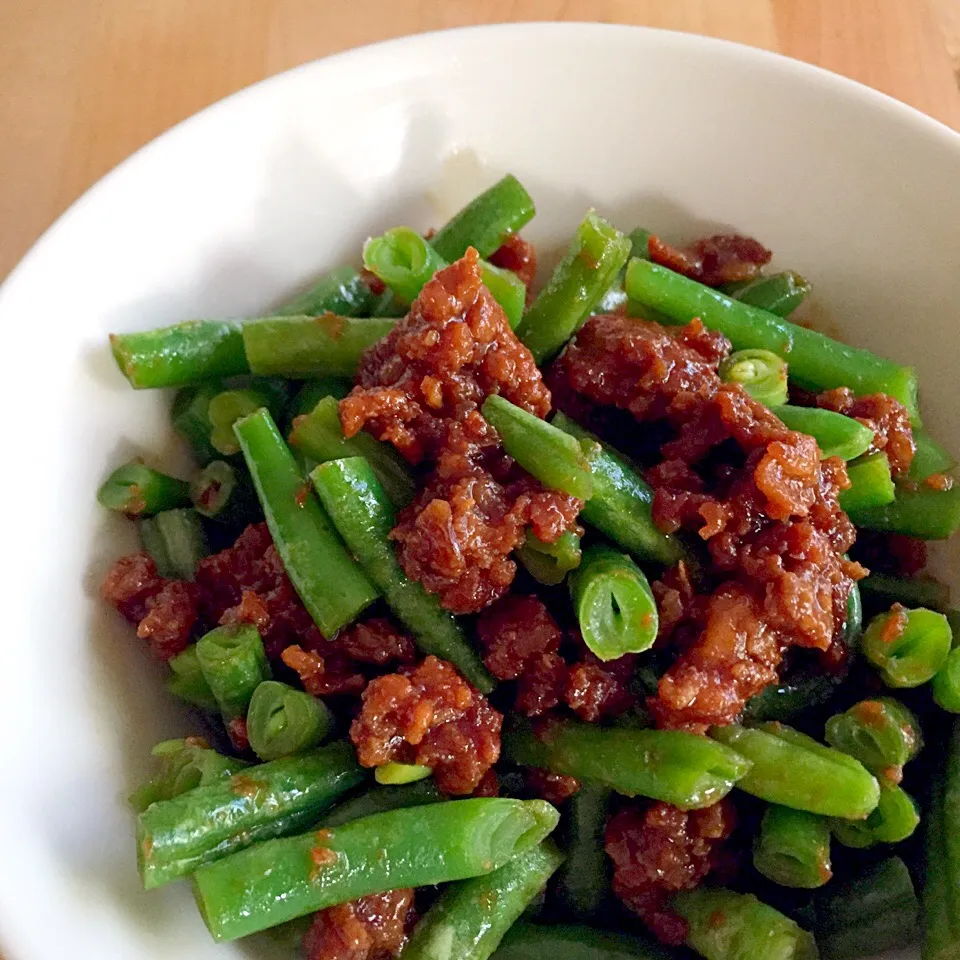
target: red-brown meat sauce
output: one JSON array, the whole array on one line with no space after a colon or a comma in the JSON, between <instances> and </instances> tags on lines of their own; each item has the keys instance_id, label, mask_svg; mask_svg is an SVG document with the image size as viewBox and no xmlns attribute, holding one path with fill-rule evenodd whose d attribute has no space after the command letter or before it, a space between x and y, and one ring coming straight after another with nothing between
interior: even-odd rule
<instances>
[{"instance_id":1,"label":"red-brown meat sauce","mask_svg":"<svg viewBox=\"0 0 960 960\"><path fill-rule=\"evenodd\" d=\"M429 463L431 472L416 501L402 512L393 535L405 573L439 596L444 606L456 613L476 612L506 592L516 575L516 563L510 556L529 528L544 541L552 542L573 525L583 503L565 494L544 490L503 455L496 432L485 422L478 409L487 395L498 394L539 417L545 417L551 408L551 396L528 349L517 340L502 310L483 285L478 256L474 250L427 282L405 319L364 357L358 375L358 386L339 404L344 431L348 437L365 428L380 440L391 442L412 464Z\"/></svg>"},{"instance_id":2,"label":"red-brown meat sauce","mask_svg":"<svg viewBox=\"0 0 960 960\"><path fill-rule=\"evenodd\" d=\"M316 914L303 942L303 955L306 960L390 960L399 956L415 923L414 890L407 888L369 896L328 908Z\"/></svg>"}]
</instances>

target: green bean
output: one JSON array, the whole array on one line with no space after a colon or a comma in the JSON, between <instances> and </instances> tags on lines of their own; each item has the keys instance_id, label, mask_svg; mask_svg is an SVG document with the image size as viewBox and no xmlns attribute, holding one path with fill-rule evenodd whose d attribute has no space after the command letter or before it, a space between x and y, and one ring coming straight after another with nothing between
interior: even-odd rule
<instances>
[{"instance_id":1,"label":"green bean","mask_svg":"<svg viewBox=\"0 0 960 960\"><path fill-rule=\"evenodd\" d=\"M795 922L752 896L718 888L700 888L679 893L673 900L673 908L688 924L685 944L708 960L816 960L818 952L812 935L798 926Z\"/></svg>"},{"instance_id":2,"label":"green bean","mask_svg":"<svg viewBox=\"0 0 960 960\"><path fill-rule=\"evenodd\" d=\"M858 518L878 508L882 509L893 502L896 494L887 457L882 453L874 453L862 457L848 464L847 468L850 484L849 488L840 491L838 500L842 509L849 514L855 524L862 525Z\"/></svg>"},{"instance_id":3,"label":"green bean","mask_svg":"<svg viewBox=\"0 0 960 960\"><path fill-rule=\"evenodd\" d=\"M532 531L528 530L522 544L514 551L525 568L536 581L544 585L555 586L563 582L568 574L579 566L582 555L581 551L580 536L572 530L567 530L552 544L540 540Z\"/></svg>"},{"instance_id":4,"label":"green bean","mask_svg":"<svg viewBox=\"0 0 960 960\"><path fill-rule=\"evenodd\" d=\"M363 254L365 266L388 286L400 300L408 304L415 300L423 287L436 273L450 265L427 240L409 228L397 227L386 231L382 236L370 239L365 243ZM482 261L481 270L484 284L503 309L511 327L515 327L520 320L526 297L526 288L518 278L510 272Z\"/></svg>"},{"instance_id":5,"label":"green bean","mask_svg":"<svg viewBox=\"0 0 960 960\"><path fill-rule=\"evenodd\" d=\"M287 302L274 313L278 316L291 315L317 315L329 312L345 316L370 316L378 298L357 270L349 266L341 266L324 275L300 294Z\"/></svg>"},{"instance_id":6,"label":"green bean","mask_svg":"<svg viewBox=\"0 0 960 960\"><path fill-rule=\"evenodd\" d=\"M246 721L250 746L261 760L271 761L305 752L321 743L331 732L334 722L333 715L323 702L309 694L278 681L266 680L257 685L250 700Z\"/></svg>"},{"instance_id":7,"label":"green bean","mask_svg":"<svg viewBox=\"0 0 960 960\"><path fill-rule=\"evenodd\" d=\"M752 762L752 766L737 784L738 788L768 802L825 816L836 816L851 819L862 819L875 809L879 800L879 786L875 778L855 759L779 723L771 722L752 728L737 726L715 727L710 735Z\"/></svg>"},{"instance_id":8,"label":"green bean","mask_svg":"<svg viewBox=\"0 0 960 960\"><path fill-rule=\"evenodd\" d=\"M271 677L271 671L257 627L250 624L232 624L218 627L206 634L197 641L196 650L199 664L225 722L245 715L255 690L262 681Z\"/></svg>"},{"instance_id":9,"label":"green bean","mask_svg":"<svg viewBox=\"0 0 960 960\"><path fill-rule=\"evenodd\" d=\"M404 960L489 960L507 931L531 902L545 887L548 880L561 864L563 857L550 841L546 841L520 854L492 873L461 881L448 887L416 926L410 939L403 951Z\"/></svg>"},{"instance_id":10,"label":"green bean","mask_svg":"<svg viewBox=\"0 0 960 960\"><path fill-rule=\"evenodd\" d=\"M588 501L594 494L592 471L588 455L596 449L596 444L591 441L579 441L567 433L513 404L495 393L486 399L481 409L483 416L497 431L507 452L524 469L546 486Z\"/></svg>"},{"instance_id":11,"label":"green bean","mask_svg":"<svg viewBox=\"0 0 960 960\"><path fill-rule=\"evenodd\" d=\"M924 936L922 954L924 960L952 960L960 955L960 722L953 720L945 754L945 760L933 778L930 803L926 812L925 865L925 879L922 895Z\"/></svg>"},{"instance_id":12,"label":"green bean","mask_svg":"<svg viewBox=\"0 0 960 960\"><path fill-rule=\"evenodd\" d=\"M494 956L494 960L542 960L547 957L553 960L670 960L670 956L662 947L630 934L573 925L538 925L519 921L509 930Z\"/></svg>"},{"instance_id":13,"label":"green bean","mask_svg":"<svg viewBox=\"0 0 960 960\"><path fill-rule=\"evenodd\" d=\"M189 486L187 482L157 471L138 461L133 461L116 468L98 489L97 500L105 508L123 513L130 517L150 516L166 510L189 505Z\"/></svg>"},{"instance_id":14,"label":"green bean","mask_svg":"<svg viewBox=\"0 0 960 960\"><path fill-rule=\"evenodd\" d=\"M235 424L235 428L277 551L294 586L323 635L330 638L378 597L377 591L362 570L347 553L330 520L312 493L268 412L262 409Z\"/></svg>"},{"instance_id":15,"label":"green bean","mask_svg":"<svg viewBox=\"0 0 960 960\"><path fill-rule=\"evenodd\" d=\"M335 807L319 821L319 826L331 828L364 817L393 810L419 806L446 800L445 796L440 793L433 779L425 779L398 786L375 786Z\"/></svg>"},{"instance_id":16,"label":"green bean","mask_svg":"<svg viewBox=\"0 0 960 960\"><path fill-rule=\"evenodd\" d=\"M954 484L945 489L936 489L921 483L915 490L903 485L897 487L895 500L885 505L859 507L847 510L851 519L858 527L930 540L947 539L960 528L960 485Z\"/></svg>"},{"instance_id":17,"label":"green bean","mask_svg":"<svg viewBox=\"0 0 960 960\"><path fill-rule=\"evenodd\" d=\"M916 449L908 474L908 479L915 482L920 482L935 474L950 473L957 465L957 461L949 452L938 444L924 429L916 427L913 430L913 437Z\"/></svg>"},{"instance_id":18,"label":"green bean","mask_svg":"<svg viewBox=\"0 0 960 960\"><path fill-rule=\"evenodd\" d=\"M180 508L161 512L152 517L145 517L138 522L138 530L143 546L154 560L161 576L182 579L192 579L198 562L208 553L208 545L199 515L192 509Z\"/></svg>"},{"instance_id":19,"label":"green bean","mask_svg":"<svg viewBox=\"0 0 960 960\"><path fill-rule=\"evenodd\" d=\"M594 493L584 506L580 517L640 560L656 562L669 567L685 557L685 551L679 541L657 529L652 518L653 492L623 455L562 413L557 411L551 423L579 441L597 445L589 448L588 459L592 474Z\"/></svg>"},{"instance_id":20,"label":"green bean","mask_svg":"<svg viewBox=\"0 0 960 960\"><path fill-rule=\"evenodd\" d=\"M183 387L177 391L171 409L171 422L174 429L189 446L197 462L202 466L219 457L211 442L211 425L209 417L209 404L211 399L227 387L226 382L219 380L211 380Z\"/></svg>"},{"instance_id":21,"label":"green bean","mask_svg":"<svg viewBox=\"0 0 960 960\"><path fill-rule=\"evenodd\" d=\"M780 317L787 317L801 305L810 292L811 286L803 277L791 270L758 278L741 287L731 295L733 299L776 315Z\"/></svg>"},{"instance_id":22,"label":"green bean","mask_svg":"<svg viewBox=\"0 0 960 960\"><path fill-rule=\"evenodd\" d=\"M328 376L309 379L305 381L290 403L287 413L291 424L297 417L310 413L321 400L329 396L337 400L343 399L351 390L352 385L350 379Z\"/></svg>"},{"instance_id":23,"label":"green bean","mask_svg":"<svg viewBox=\"0 0 960 960\"><path fill-rule=\"evenodd\" d=\"M856 821L837 819L832 820L832 833L836 840L845 846L857 849L865 849L881 843L891 844L901 842L913 834L920 821L918 805L899 785L882 780L878 805L865 820Z\"/></svg>"},{"instance_id":24,"label":"green bean","mask_svg":"<svg viewBox=\"0 0 960 960\"><path fill-rule=\"evenodd\" d=\"M643 228L636 228L628 234L631 245L631 258L636 258L649 260L649 241L651 232Z\"/></svg>"},{"instance_id":25,"label":"green bean","mask_svg":"<svg viewBox=\"0 0 960 960\"><path fill-rule=\"evenodd\" d=\"M265 406L276 420L282 415L288 401L288 394L283 381L267 377L256 377L244 386L225 390L212 397L208 406L208 416L211 427L210 442L220 455L229 456L239 453L239 445L233 431L233 424L238 420Z\"/></svg>"},{"instance_id":26,"label":"green bean","mask_svg":"<svg viewBox=\"0 0 960 960\"><path fill-rule=\"evenodd\" d=\"M167 682L167 688L174 696L203 710L214 714L218 709L218 705L201 669L196 649L196 644L192 644L180 653L166 661L172 670Z\"/></svg>"},{"instance_id":27,"label":"green bean","mask_svg":"<svg viewBox=\"0 0 960 960\"><path fill-rule=\"evenodd\" d=\"M396 319L379 317L355 318L326 313L317 316L281 316L246 322L242 329L242 337L251 370L255 373L293 378L324 376L352 378L364 352L388 334L396 324Z\"/></svg>"},{"instance_id":28,"label":"green bean","mask_svg":"<svg viewBox=\"0 0 960 960\"><path fill-rule=\"evenodd\" d=\"M639 653L648 650L656 640L659 623L656 602L648 581L640 569L630 558L603 544L596 544L584 551L582 562L569 581L570 594L584 643L602 661L614 660L628 653Z\"/></svg>"},{"instance_id":29,"label":"green bean","mask_svg":"<svg viewBox=\"0 0 960 960\"><path fill-rule=\"evenodd\" d=\"M787 375L787 363L769 350L752 348L737 351L731 354L721 362L718 368L718 374L724 382L740 384L749 395L762 404L776 407L786 404L788 396Z\"/></svg>"},{"instance_id":30,"label":"green bean","mask_svg":"<svg viewBox=\"0 0 960 960\"><path fill-rule=\"evenodd\" d=\"M790 429L814 437L823 458L837 456L849 461L865 454L873 442L874 432L855 419L829 410L813 407L799 407L785 404L774 408L773 412Z\"/></svg>"},{"instance_id":31,"label":"green bean","mask_svg":"<svg viewBox=\"0 0 960 960\"><path fill-rule=\"evenodd\" d=\"M488 257L500 247L508 235L517 232L535 216L535 203L520 182L511 174L507 174L457 212L430 240L430 244L448 263L460 259L471 245L483 257Z\"/></svg>"},{"instance_id":32,"label":"green bean","mask_svg":"<svg viewBox=\"0 0 960 960\"><path fill-rule=\"evenodd\" d=\"M409 629L420 649L453 663L467 679L483 693L489 693L495 684L479 655L468 641L455 617L441 606L436 596L427 592L419 582L408 578L399 563L389 535L396 522L393 507L369 463L362 456L322 463L311 474L311 479L322 501L352 553L381 592L400 621Z\"/></svg>"},{"instance_id":33,"label":"green bean","mask_svg":"<svg viewBox=\"0 0 960 960\"><path fill-rule=\"evenodd\" d=\"M225 321L197 320L159 329L125 334L110 334L111 349L118 367L133 387L137 389L180 386L214 378L246 373L249 369L244 350L240 323L232 320Z\"/></svg>"},{"instance_id":34,"label":"green bean","mask_svg":"<svg viewBox=\"0 0 960 960\"><path fill-rule=\"evenodd\" d=\"M422 765L391 762L375 767L374 778L378 784L389 786L404 785L426 779L432 775L432 768Z\"/></svg>"},{"instance_id":35,"label":"green bean","mask_svg":"<svg viewBox=\"0 0 960 960\"><path fill-rule=\"evenodd\" d=\"M849 960L909 946L917 942L919 935L919 905L908 869L900 858L891 857L870 867L854 878L838 886L831 884L817 899L815 905L815 935L823 960Z\"/></svg>"},{"instance_id":36,"label":"green bean","mask_svg":"<svg viewBox=\"0 0 960 960\"><path fill-rule=\"evenodd\" d=\"M781 319L773 314L742 303L665 268L637 259L628 264L625 286L630 299L662 312L673 322L683 324L698 316L707 327L723 333L736 349L760 348L770 350L788 361L791 381L808 390L819 391L848 386L859 396L880 392L893 396L907 407L912 419L918 422L916 371L879 357L868 351L847 346L824 335Z\"/></svg>"},{"instance_id":37,"label":"green bean","mask_svg":"<svg viewBox=\"0 0 960 960\"><path fill-rule=\"evenodd\" d=\"M131 796L130 802L140 813L153 803L171 799L197 787L215 783L242 770L249 765L244 761L223 755L210 748L206 741L196 736L183 739L168 740L157 744L150 753L158 760L158 769L154 776Z\"/></svg>"},{"instance_id":38,"label":"green bean","mask_svg":"<svg viewBox=\"0 0 960 960\"><path fill-rule=\"evenodd\" d=\"M947 586L934 578L926 575L917 575L909 577L900 577L872 571L869 576L858 582L860 589L870 597L889 603L897 602L909 607L926 607L942 612L950 605L950 591Z\"/></svg>"},{"instance_id":39,"label":"green bean","mask_svg":"<svg viewBox=\"0 0 960 960\"><path fill-rule=\"evenodd\" d=\"M254 766L225 780L198 787L174 798L153 804L138 816L137 833L138 864L145 888L154 888L195 870L200 866L240 850L257 841L294 833L314 822L340 795L362 782L365 776L356 761L352 744L335 743L308 754Z\"/></svg>"},{"instance_id":40,"label":"green bean","mask_svg":"<svg viewBox=\"0 0 960 960\"><path fill-rule=\"evenodd\" d=\"M863 626L863 605L858 582L853 582L849 593L846 608L846 612L843 630L843 642L851 652L859 649Z\"/></svg>"},{"instance_id":41,"label":"green bean","mask_svg":"<svg viewBox=\"0 0 960 960\"><path fill-rule=\"evenodd\" d=\"M779 885L792 888L811 889L823 886L832 876L830 856L830 824L826 819L810 813L772 804L767 809L762 819L760 833L753 850L753 864L760 874Z\"/></svg>"},{"instance_id":42,"label":"green bean","mask_svg":"<svg viewBox=\"0 0 960 960\"><path fill-rule=\"evenodd\" d=\"M514 716L504 726L503 745L504 755L514 763L541 768L556 773L601 783L626 796L640 795L664 801L684 809L694 809L710 805L725 796L737 781L747 774L751 763L733 750L707 738L683 731L621 728L601 728L596 725L567 720L554 722L538 735L527 720Z\"/></svg>"},{"instance_id":43,"label":"green bean","mask_svg":"<svg viewBox=\"0 0 960 960\"><path fill-rule=\"evenodd\" d=\"M798 679L771 685L747 701L742 714L743 720L760 721L777 721L789 723L813 708L822 706L830 701L837 691L837 683L835 679L824 674L817 673Z\"/></svg>"},{"instance_id":44,"label":"green bean","mask_svg":"<svg viewBox=\"0 0 960 960\"><path fill-rule=\"evenodd\" d=\"M588 919L598 912L610 887L607 858L604 849L604 836L609 805L613 791L605 785L587 782L569 799L563 829L566 858L557 875L558 895L565 914L580 920Z\"/></svg>"},{"instance_id":45,"label":"green bean","mask_svg":"<svg viewBox=\"0 0 960 960\"><path fill-rule=\"evenodd\" d=\"M897 688L915 687L930 681L944 664L951 649L952 635L949 623L944 615L924 608L908 609L895 603L888 612L875 616L867 626L862 639L861 648L867 660L878 668L886 685Z\"/></svg>"},{"instance_id":46,"label":"green bean","mask_svg":"<svg viewBox=\"0 0 960 960\"><path fill-rule=\"evenodd\" d=\"M531 305L517 328L517 336L531 351L537 364L541 365L551 359L576 332L612 284L630 256L631 240L591 210L577 229L567 253L557 266L547 284Z\"/></svg>"},{"instance_id":47,"label":"green bean","mask_svg":"<svg viewBox=\"0 0 960 960\"><path fill-rule=\"evenodd\" d=\"M933 678L932 685L933 698L940 708L951 713L960 713L960 648L956 648L950 652L944 664Z\"/></svg>"},{"instance_id":48,"label":"green bean","mask_svg":"<svg viewBox=\"0 0 960 960\"><path fill-rule=\"evenodd\" d=\"M557 825L558 813L544 801L522 801L499 798L482 798L446 802L372 815L337 827L261 844L197 871L193 883L202 915L216 941L231 940L263 930L309 912L388 890L450 882L489 873L538 844Z\"/></svg>"},{"instance_id":49,"label":"green bean","mask_svg":"<svg viewBox=\"0 0 960 960\"><path fill-rule=\"evenodd\" d=\"M248 473L244 467L221 460L213 460L204 467L190 485L190 494L195 510L202 516L220 523L235 527L241 527L262 519L262 513Z\"/></svg>"},{"instance_id":50,"label":"green bean","mask_svg":"<svg viewBox=\"0 0 960 960\"><path fill-rule=\"evenodd\" d=\"M909 708L895 699L885 697L860 701L845 712L829 717L825 727L825 738L831 746L857 759L876 776L898 782L902 767L917 755L922 746L922 736L917 718Z\"/></svg>"},{"instance_id":51,"label":"green bean","mask_svg":"<svg viewBox=\"0 0 960 960\"><path fill-rule=\"evenodd\" d=\"M344 437L337 402L333 397L324 397L308 412L295 420L289 438L292 445L319 463L351 457L365 457L396 508L400 509L412 502L416 486L413 476L402 458L391 445L377 440L365 430L348 439Z\"/></svg>"}]
</instances>

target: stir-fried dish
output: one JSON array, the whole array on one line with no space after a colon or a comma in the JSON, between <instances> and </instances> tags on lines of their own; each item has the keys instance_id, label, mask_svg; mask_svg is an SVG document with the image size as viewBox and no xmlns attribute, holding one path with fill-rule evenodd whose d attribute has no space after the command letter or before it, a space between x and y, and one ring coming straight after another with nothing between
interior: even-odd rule
<instances>
[{"instance_id":1,"label":"stir-fried dish","mask_svg":"<svg viewBox=\"0 0 960 960\"><path fill-rule=\"evenodd\" d=\"M432 233L397 227L363 245L363 268L340 267L265 319L197 322L111 337L116 362L134 388L175 388L170 420L197 460L194 475L177 479L140 460L119 466L99 489L100 504L135 519L143 549L114 563L101 589L156 657L169 664L169 691L196 708L197 736L157 744L155 777L135 794L138 869L147 888L190 877L203 919L217 941L280 928L309 960L583 960L677 957L689 948L709 960L841 960L922 941L925 960L960 957L960 725L960 657L947 588L924 572L927 540L948 538L960 525L954 461L921 426L915 371L789 320L811 290L799 274L770 271L771 252L751 237L717 234L682 248L640 228L626 235L591 210L541 291L533 293L537 253L519 232L535 214L529 193L508 175Z\"/></svg>"}]
</instances>

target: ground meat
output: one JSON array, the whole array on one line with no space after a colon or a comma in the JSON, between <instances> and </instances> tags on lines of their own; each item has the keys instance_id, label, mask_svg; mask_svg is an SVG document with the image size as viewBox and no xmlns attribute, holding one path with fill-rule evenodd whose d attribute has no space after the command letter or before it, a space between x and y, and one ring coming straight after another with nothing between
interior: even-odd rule
<instances>
[{"instance_id":1,"label":"ground meat","mask_svg":"<svg viewBox=\"0 0 960 960\"><path fill-rule=\"evenodd\" d=\"M882 393L856 397L849 388L842 387L816 395L817 406L855 418L875 432L870 451L883 451L889 460L891 471L895 476L905 474L909 469L916 451L909 415L905 407L894 398Z\"/></svg>"},{"instance_id":2,"label":"ground meat","mask_svg":"<svg viewBox=\"0 0 960 960\"><path fill-rule=\"evenodd\" d=\"M471 795L473 797L498 797L500 793L500 785L499 778L495 769L490 768L483 776Z\"/></svg>"},{"instance_id":3,"label":"ground meat","mask_svg":"<svg viewBox=\"0 0 960 960\"><path fill-rule=\"evenodd\" d=\"M483 612L477 622L477 635L484 652L484 662L490 672L500 680L518 679L530 662L541 654L558 652L563 633L542 602L537 597L510 594Z\"/></svg>"},{"instance_id":4,"label":"ground meat","mask_svg":"<svg viewBox=\"0 0 960 960\"><path fill-rule=\"evenodd\" d=\"M649 257L652 261L707 285L714 286L751 280L758 276L759 268L770 261L772 253L751 237L736 235L717 235L703 238L684 248L674 247L652 234L648 242Z\"/></svg>"},{"instance_id":5,"label":"ground meat","mask_svg":"<svg viewBox=\"0 0 960 960\"><path fill-rule=\"evenodd\" d=\"M717 364L730 350L724 337L706 330L697 319L679 330L613 315L592 317L558 362L558 375L591 402L626 409L640 422L666 424L672 433L660 449L660 461L645 472L654 489L653 518L662 531L696 533L706 544L711 563L695 589L684 568L671 572L655 589L663 605L659 643L672 646L678 656L663 676L650 708L659 726L697 728L734 722L746 701L776 679L783 653L792 645L827 650L844 623L847 597L853 582L866 571L843 557L854 541L855 529L838 505L838 493L848 485L845 466L837 457L822 462L812 438L787 429L768 409L752 399L739 385L722 383L716 373Z\"/></svg>"},{"instance_id":6,"label":"ground meat","mask_svg":"<svg viewBox=\"0 0 960 960\"><path fill-rule=\"evenodd\" d=\"M456 795L471 794L499 757L502 715L492 708L486 699L463 679L452 665L429 655L420 665L405 672L385 675L372 681L363 692L361 713L351 725L350 737L356 747L359 761L364 767L376 767L392 761L420 764L433 768L436 783L442 791Z\"/></svg>"},{"instance_id":7,"label":"ground meat","mask_svg":"<svg viewBox=\"0 0 960 960\"><path fill-rule=\"evenodd\" d=\"M530 768L525 771L524 777L527 788L536 796L558 806L578 792L581 786L580 782L575 778L550 772L539 768Z\"/></svg>"},{"instance_id":8,"label":"ground meat","mask_svg":"<svg viewBox=\"0 0 960 960\"><path fill-rule=\"evenodd\" d=\"M101 587L101 595L103 599L113 604L128 621L137 624L147 613L147 602L158 594L166 582L159 574L155 563L147 553L138 553L120 558L109 571Z\"/></svg>"},{"instance_id":9,"label":"ground meat","mask_svg":"<svg viewBox=\"0 0 960 960\"><path fill-rule=\"evenodd\" d=\"M310 928L304 937L303 950L305 960L385 960L399 956L416 921L413 890L408 888L369 896L331 907L317 913Z\"/></svg>"},{"instance_id":10,"label":"ground meat","mask_svg":"<svg viewBox=\"0 0 960 960\"><path fill-rule=\"evenodd\" d=\"M487 259L494 265L514 272L527 288L527 305L533 300L533 284L536 272L536 254L535 247L517 234L512 234L505 238L501 246Z\"/></svg>"},{"instance_id":11,"label":"ground meat","mask_svg":"<svg viewBox=\"0 0 960 960\"><path fill-rule=\"evenodd\" d=\"M517 340L502 310L483 285L478 256L472 247L463 258L435 275L424 287L407 315L391 333L365 354L358 372L358 385L339 405L345 435L351 437L365 427L379 439L390 442L413 463L437 456L441 450L456 445L456 436L465 417L494 392L542 418L550 410L550 396L530 352Z\"/></svg>"},{"instance_id":12,"label":"ground meat","mask_svg":"<svg viewBox=\"0 0 960 960\"><path fill-rule=\"evenodd\" d=\"M613 888L616 895L632 910L637 913L661 942L676 946L683 942L686 932L686 922L670 910L668 900L675 891L695 888L717 864L723 843L730 835L735 825L735 811L729 800L725 799L705 809L686 812L663 802L655 802L644 809L634 805L625 806L609 820L606 830L605 848L614 865Z\"/></svg>"},{"instance_id":13,"label":"ground meat","mask_svg":"<svg viewBox=\"0 0 960 960\"><path fill-rule=\"evenodd\" d=\"M544 653L530 660L518 680L515 710L530 717L534 717L544 715L565 702L564 698L569 674L569 667L565 659L558 653Z\"/></svg>"},{"instance_id":14,"label":"ground meat","mask_svg":"<svg viewBox=\"0 0 960 960\"><path fill-rule=\"evenodd\" d=\"M564 700L580 719L589 722L596 722L605 717L617 716L631 707L635 701L628 688L635 666L635 657L627 655L605 664L588 651L581 660L570 668L564 690Z\"/></svg>"},{"instance_id":15,"label":"ground meat","mask_svg":"<svg viewBox=\"0 0 960 960\"><path fill-rule=\"evenodd\" d=\"M354 660L361 663L383 666L391 664L411 664L416 660L417 654L416 646L411 637L399 630L386 618L379 617L368 619L347 627L337 635L337 644L340 649Z\"/></svg>"},{"instance_id":16,"label":"ground meat","mask_svg":"<svg viewBox=\"0 0 960 960\"><path fill-rule=\"evenodd\" d=\"M137 628L138 637L145 639L156 656L162 660L167 660L184 650L189 644L199 617L200 590L195 583L173 580L164 584L160 591L146 602L147 611Z\"/></svg>"}]
</instances>

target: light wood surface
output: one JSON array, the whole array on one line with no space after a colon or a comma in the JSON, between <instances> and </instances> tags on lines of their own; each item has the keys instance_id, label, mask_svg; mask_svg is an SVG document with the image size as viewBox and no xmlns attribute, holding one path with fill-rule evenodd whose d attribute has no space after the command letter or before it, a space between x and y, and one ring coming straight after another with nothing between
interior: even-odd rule
<instances>
[{"instance_id":1,"label":"light wood surface","mask_svg":"<svg viewBox=\"0 0 960 960\"><path fill-rule=\"evenodd\" d=\"M593 20L650 25L717 36L781 52L845 74L884 91L960 130L960 0L4 0L0 0L0 267L1 279L45 228L90 185L130 153L173 124L239 88L311 59L387 37L469 24L529 20Z\"/></svg>"}]
</instances>

